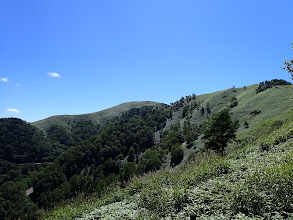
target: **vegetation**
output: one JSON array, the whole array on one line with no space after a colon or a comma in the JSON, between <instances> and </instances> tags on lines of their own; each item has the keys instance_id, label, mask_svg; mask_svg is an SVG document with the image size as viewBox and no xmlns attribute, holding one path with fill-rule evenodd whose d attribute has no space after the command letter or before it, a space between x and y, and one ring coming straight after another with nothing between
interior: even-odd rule
<instances>
[{"instance_id":1,"label":"vegetation","mask_svg":"<svg viewBox=\"0 0 293 220\"><path fill-rule=\"evenodd\" d=\"M34 127L27 123L19 119L13 118L7 119L0 119L0 160L3 160L19 164L25 163L42 162L49 156L52 150L48 139L45 138L43 133Z\"/></svg>"},{"instance_id":2,"label":"vegetation","mask_svg":"<svg viewBox=\"0 0 293 220\"><path fill-rule=\"evenodd\" d=\"M43 166L46 166L47 162L51 161L54 150L51 145L50 141L46 138L42 132L28 123L16 118L8 118L6 119L0 119L0 215L0 219L18 219L21 215L23 219L33 219L37 217L39 208L25 194L26 189L30 187L32 177L34 172L41 170Z\"/></svg>"},{"instance_id":3,"label":"vegetation","mask_svg":"<svg viewBox=\"0 0 293 220\"><path fill-rule=\"evenodd\" d=\"M293 59L289 60L289 61L285 59L284 62L284 66L282 68L287 71L288 71L288 72L291 76L292 79L293 77ZM293 42L292 44L292 50L293 48Z\"/></svg>"},{"instance_id":4,"label":"vegetation","mask_svg":"<svg viewBox=\"0 0 293 220\"><path fill-rule=\"evenodd\" d=\"M228 109L223 110L217 114L213 115L213 117L207 122L204 134L208 141L204 145L209 149L210 149L214 150L218 152L223 156L225 148L226 148L228 143L232 140L236 138L236 130L237 130L239 126L239 122L238 121L232 122L232 121L229 115Z\"/></svg>"},{"instance_id":5,"label":"vegetation","mask_svg":"<svg viewBox=\"0 0 293 220\"><path fill-rule=\"evenodd\" d=\"M238 104L238 102L236 97L232 97L230 100L231 103L229 107L231 108L229 109L231 109L237 106Z\"/></svg>"},{"instance_id":6,"label":"vegetation","mask_svg":"<svg viewBox=\"0 0 293 220\"><path fill-rule=\"evenodd\" d=\"M181 163L182 160L184 156L184 152L183 148L179 145L174 145L173 147L172 145L171 152L171 166L173 166L173 167Z\"/></svg>"},{"instance_id":7,"label":"vegetation","mask_svg":"<svg viewBox=\"0 0 293 220\"><path fill-rule=\"evenodd\" d=\"M145 106L138 109L132 109L123 114L121 118L108 125L99 135L77 144L69 149L57 158L55 162L47 167L44 171L39 174L34 184L34 191L29 197L40 207L51 208L59 202L69 198L80 192L90 192L95 191L102 192L104 187L113 182L128 180L133 174L147 172L155 169L159 169L163 159L163 154L155 150L153 138L153 128L163 129L166 118L164 115L164 109L159 109L152 106ZM124 164L124 158L128 158L129 163ZM139 155L146 151L146 153L139 159Z\"/></svg>"},{"instance_id":8,"label":"vegetation","mask_svg":"<svg viewBox=\"0 0 293 220\"><path fill-rule=\"evenodd\" d=\"M259 83L258 89L257 87L256 92L257 93L267 90L265 89L269 89L273 87L273 86L284 85L291 85L291 83L284 80L280 80L274 79L270 81L266 81ZM291 65L291 64L287 64L288 67L286 68L289 68L288 70L290 73L290 67L289 65ZM292 62L293 64L293 61Z\"/></svg>"},{"instance_id":9,"label":"vegetation","mask_svg":"<svg viewBox=\"0 0 293 220\"><path fill-rule=\"evenodd\" d=\"M33 125L44 131L46 131L53 125L59 125L64 127L70 130L76 123L76 122L91 121L94 125L103 127L117 117L121 116L121 114L133 108L139 108L143 106L155 106L162 107L167 106L164 104L155 102L145 101L143 102L133 102L123 103L117 106L97 112L88 114L76 115L65 115L53 116L33 123Z\"/></svg>"},{"instance_id":10,"label":"vegetation","mask_svg":"<svg viewBox=\"0 0 293 220\"><path fill-rule=\"evenodd\" d=\"M169 106L152 102L128 103L97 113L78 116L56 116L33 124L35 127L19 119L1 119L0 130L1 144L0 175L0 216L6 219L38 219L45 210L51 210L48 215L56 219L91 218L136 219L178 218L176 219L203 217L212 218L212 210L217 210L214 215L228 219L238 215L248 216L265 215L258 211L251 211L251 208L235 210L243 200L233 200L232 192L236 192L233 184L242 178L246 178L244 164L249 162L252 155L257 155L250 161L257 161L260 154L274 155L273 146L259 137L268 137L271 133L288 126L293 117L293 103L287 101L292 99L291 85L282 85L260 93L255 94L258 84L242 88L234 88L214 93L197 96L193 95L184 97ZM236 126L233 121L239 120L241 125L237 131L237 142L219 145L214 145L206 150L204 145L213 139L204 133L204 129L224 112L228 113L226 120ZM281 145L285 138L278 138L273 143ZM214 152L225 153L226 157L220 157ZM232 157L238 148L239 157ZM221 201L228 198L230 203L212 201ZM226 188L228 197L221 194ZM277 210L284 217L282 207ZM257 142L244 148L246 143ZM242 149L251 149L242 154ZM217 188L212 181L219 182ZM70 201L76 201L76 205L70 204ZM227 182L221 182L222 176ZM236 166L239 162L244 167ZM285 153L289 149L282 148ZM233 212L230 204L234 204ZM258 172L253 169L248 172ZM270 157L266 163L270 164Z\"/></svg>"},{"instance_id":11,"label":"vegetation","mask_svg":"<svg viewBox=\"0 0 293 220\"><path fill-rule=\"evenodd\" d=\"M199 153L188 165L153 173L132 179L127 188L120 188L116 185L109 189L109 194L100 199L94 199L86 201L82 200L68 206L61 207L49 213L44 219L153 219L289 219L293 218L292 200L293 190L292 186L293 172L291 137L293 137L293 122L285 124L279 129L242 148L233 151L225 157L220 157L212 153ZM271 146L268 150L261 150L261 145Z\"/></svg>"}]
</instances>

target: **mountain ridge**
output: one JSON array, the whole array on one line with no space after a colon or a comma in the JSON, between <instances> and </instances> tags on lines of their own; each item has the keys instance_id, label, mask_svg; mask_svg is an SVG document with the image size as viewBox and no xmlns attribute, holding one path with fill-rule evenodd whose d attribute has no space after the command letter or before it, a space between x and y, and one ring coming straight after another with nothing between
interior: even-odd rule
<instances>
[{"instance_id":1,"label":"mountain ridge","mask_svg":"<svg viewBox=\"0 0 293 220\"><path fill-rule=\"evenodd\" d=\"M91 113L72 115L61 115L51 116L47 118L34 122L31 124L33 125L44 131L46 131L50 126L54 124L61 125L65 127L70 128L72 124L74 121L85 120L90 120L92 121L94 125L103 125L108 122L107 121L112 119L133 108L138 108L142 106L155 105L153 106L163 107L167 106L166 104L157 102L149 101L134 101L130 102L127 102L99 111Z\"/></svg>"}]
</instances>

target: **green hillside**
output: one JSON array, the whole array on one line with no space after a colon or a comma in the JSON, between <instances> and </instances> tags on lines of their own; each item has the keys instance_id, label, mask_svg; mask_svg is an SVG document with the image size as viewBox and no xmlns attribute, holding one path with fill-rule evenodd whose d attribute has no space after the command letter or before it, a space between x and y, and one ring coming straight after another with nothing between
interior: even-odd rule
<instances>
[{"instance_id":1,"label":"green hillside","mask_svg":"<svg viewBox=\"0 0 293 220\"><path fill-rule=\"evenodd\" d=\"M240 149L235 150L223 158L211 153L199 153L196 158L188 164L174 169L169 169L151 173L132 179L127 188L122 188L117 185L110 188L106 196L100 199L78 200L66 206L60 207L48 214L44 219L78 219L82 220L93 219L117 220L121 219L191 219L289 219L293 219L293 150L292 146L293 130L293 122L284 125L275 131Z\"/></svg>"},{"instance_id":2,"label":"green hillside","mask_svg":"<svg viewBox=\"0 0 293 220\"><path fill-rule=\"evenodd\" d=\"M50 126L55 125L60 125L70 129L73 123L79 121L92 121L94 125L104 125L110 120L133 108L138 108L142 106L152 105L160 107L164 107L164 104L155 102L147 101L144 101L140 102L129 102L118 105L114 107L97 112L93 113L78 115L64 115L54 116L32 123L32 124L42 130L47 131Z\"/></svg>"},{"instance_id":3,"label":"green hillside","mask_svg":"<svg viewBox=\"0 0 293 220\"><path fill-rule=\"evenodd\" d=\"M14 182L4 181L0 189L5 202L0 205L0 213L9 218L18 218L25 215L25 210L18 210L17 207L26 200L35 207L25 219L37 218L43 214L42 209L51 211L45 216L55 219L72 219L76 218L95 219L183 219L210 219L220 215L222 219L237 218L252 218L265 215L260 209L270 213L266 218L271 219L274 212L281 219L291 214L290 203L285 198L281 201L272 198L277 195L261 191L261 186L255 189L256 196L261 195L261 204L250 203L235 197L236 193L244 193L239 188L235 188L234 183L240 187L252 187L249 172L268 172L263 164L261 157L269 164L274 164L277 156L281 159L287 155L276 155L275 149L283 153L291 154L291 130L293 118L292 85L277 85L278 79L241 88L232 88L204 95L189 95L169 105L152 102L137 102L125 103L103 111L85 115L63 116L55 116L33 123L37 131L41 129L46 131L45 139L52 150L48 157L50 161L39 166L31 165L31 172L22 173L10 172L6 178ZM209 150L205 131L211 120L223 110L234 123L237 119L240 125L237 131L235 141L230 142L224 153L224 158ZM9 194L2 194L11 187L21 195L21 191L30 188L34 190L27 197L20 196L20 201L11 200ZM291 175L290 171L282 183L286 185ZM227 195L221 195L220 190L227 190ZM260 171L257 166L250 166L255 162L260 165ZM8 206L15 212L5 212ZM1 167L4 173L11 168ZM9 123L16 124L12 119L7 119ZM16 163L12 170L19 170ZM213 207L217 210L216 214L212 214ZM266 187L276 183L271 181ZM262 205L270 205L264 209ZM12 148L18 148L11 143ZM243 181L249 185L242 185ZM63 206L70 201L68 206ZM279 208L275 209L271 204Z\"/></svg>"},{"instance_id":4,"label":"green hillside","mask_svg":"<svg viewBox=\"0 0 293 220\"><path fill-rule=\"evenodd\" d=\"M164 146L164 132L179 124L183 129L185 121L190 121L191 124L200 125L214 114L225 108L228 108L232 118L240 121L237 138L242 141L230 144L225 157L223 158L211 152L202 152L197 149L202 147L205 140L200 137L193 142L193 147L187 149L186 142L182 142L185 158L180 166L173 168L166 166L162 170L133 178L125 188L118 184L111 185L107 190L107 194L100 198L95 198L94 194L90 200L78 199L66 206L62 206L47 214L46 219L289 219L293 218L293 186L292 141L293 119L292 86L286 85L278 86L256 93L257 85L253 85L245 88L234 88L209 94L201 95L193 99L189 97L180 100L167 109L173 115L167 119L166 126L162 130L157 132L161 133L160 146ZM170 154L165 159L165 163L170 164ZM233 106L231 100L237 100L238 104ZM185 106L189 106L187 112L183 114ZM196 101L196 108L192 107ZM204 113L200 110L205 107ZM209 107L210 113L206 112ZM248 125L244 125L246 121Z\"/></svg>"},{"instance_id":5,"label":"green hillside","mask_svg":"<svg viewBox=\"0 0 293 220\"><path fill-rule=\"evenodd\" d=\"M224 108L229 108L232 119L236 119L240 121L241 126L237 132L243 137L249 134L251 135L251 129L246 129L243 122L247 122L250 128L258 125L266 120L278 115L284 114L292 109L293 109L293 89L292 85L277 86L259 93L256 93L257 84L253 85L242 88L233 88L213 93L201 95L197 96L196 100L187 102L185 98L184 106L187 105L192 106L194 102L199 103L199 108L194 109L188 116L184 118L180 117L182 114L183 107L179 108L180 109L173 114L175 115L174 120L169 121L170 124L175 124L180 121L182 125L185 120L190 120L191 124L200 124L209 118L213 114L218 112ZM231 98L235 97L238 103L236 107L230 108L231 99ZM211 113L207 115L206 107L208 103ZM203 115L201 113L201 107L204 107L205 111Z\"/></svg>"}]
</instances>

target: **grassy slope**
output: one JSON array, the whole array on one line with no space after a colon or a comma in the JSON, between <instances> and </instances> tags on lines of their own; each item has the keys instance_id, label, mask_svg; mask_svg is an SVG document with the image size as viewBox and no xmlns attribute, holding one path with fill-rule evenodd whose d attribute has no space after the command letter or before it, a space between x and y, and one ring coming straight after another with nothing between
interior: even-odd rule
<instances>
[{"instance_id":1,"label":"grassy slope","mask_svg":"<svg viewBox=\"0 0 293 220\"><path fill-rule=\"evenodd\" d=\"M226 107L229 107L231 98L236 97L238 101L238 105L230 110L232 119L236 119L240 121L239 133L244 133L242 137L248 135L251 129L244 129L244 122L248 122L250 128L255 126L264 121L277 115L279 115L293 109L293 85L287 86L280 86L272 88L256 94L257 84L242 88L229 89L212 93L197 96L196 101L201 103L199 109L194 109L189 120L193 124L200 124L206 120L211 115L207 115L206 110L204 116L202 116L200 110L202 106L206 109L207 102L210 104L211 114L216 113ZM180 118L183 107L179 111L174 113L172 121L168 121L167 128L171 125L180 122L182 124L185 119ZM256 110L261 110L260 114L256 115L251 115L250 113Z\"/></svg>"},{"instance_id":2,"label":"grassy slope","mask_svg":"<svg viewBox=\"0 0 293 220\"><path fill-rule=\"evenodd\" d=\"M224 108L229 107L231 97L237 97L238 105L230 110L232 119L239 120L240 124L240 128L238 130L238 138L242 139L253 136L254 138L271 131L267 126L269 123L269 127L277 120L284 122L289 119L292 114L293 104L293 85L287 86L278 86L256 94L255 90L258 85L251 85L244 88L229 89L213 93L198 96L196 102L200 101L202 106L206 108L207 103L209 103L212 114L218 112ZM206 120L209 116L205 112L204 116L201 115L200 110L194 109L190 121L193 124L200 124ZM175 124L180 121L182 125L185 119L175 120L168 124ZM260 114L254 115L250 113L256 110L261 111ZM250 128L247 130L244 126L244 122L248 122ZM255 133L257 129L259 133ZM251 128L258 127L255 129L251 129ZM264 127L262 130L260 126ZM176 113L180 114L181 112Z\"/></svg>"},{"instance_id":3,"label":"grassy slope","mask_svg":"<svg viewBox=\"0 0 293 220\"><path fill-rule=\"evenodd\" d=\"M293 123L289 122L268 135L264 136L257 141L241 149L235 150L223 159L213 154L199 154L195 162L185 166L152 173L145 176L134 178L126 189L114 188L105 198L79 202L67 206L61 207L50 213L45 219L172 219L289 219L293 219L293 150L292 146L293 136Z\"/></svg>"},{"instance_id":4,"label":"grassy slope","mask_svg":"<svg viewBox=\"0 0 293 220\"><path fill-rule=\"evenodd\" d=\"M231 116L233 120L239 120L240 124L237 134L237 139L250 141L269 133L275 128L293 119L293 85L287 86L280 86L272 88L256 94L257 84L243 88L232 88L212 93L197 96L196 102L200 103L200 107L193 110L194 111L185 118L181 118L183 106L179 111L173 113L173 119L168 121L165 129L169 129L171 125L173 125L179 122L182 127L185 120L190 119L191 124L195 124L199 125L208 119L213 114L218 112L224 108L229 108L231 97L237 97L238 105L230 110ZM190 149L184 148L185 152L183 162L187 160L189 156L203 148L205 143L200 138L194 142L194 147ZM211 110L211 115L207 115L206 106L208 102ZM249 113L259 109L260 114L254 115ZM205 114L202 116L200 111L201 107L205 107ZM166 161L163 167L168 167L171 161ZM249 126L248 129L244 127L244 122L248 122Z\"/></svg>"},{"instance_id":5,"label":"grassy slope","mask_svg":"<svg viewBox=\"0 0 293 220\"><path fill-rule=\"evenodd\" d=\"M201 102L201 106L205 107L209 102L212 113L216 113L224 108L229 106L231 97L236 97L239 105L230 110L233 119L239 119L241 126L238 132L242 134L242 138L253 134L250 129L244 129L244 122L248 122L249 126L253 127L260 124L260 123L277 115L283 114L293 108L293 85L289 86L282 86L274 87L263 92L256 94L255 90L258 85L253 85L243 88L229 89L213 93L201 95L198 96L196 101ZM164 104L147 101L143 102L134 102L124 103L114 107L101 111L93 113L80 115L67 115L53 116L43 120L32 123L44 131L53 124L58 124L70 128L72 123L79 120L91 120L96 124L104 124L109 120L132 108L136 108L145 105L151 105L164 106ZM199 110L196 109L192 112L190 120L192 124L200 124L207 119L207 115L202 116ZM170 128L170 125L175 124L179 122L183 123L184 119L180 118L182 113L182 109L174 113L173 120L168 122L166 128ZM255 110L261 110L260 114L254 116L249 113Z\"/></svg>"},{"instance_id":6,"label":"grassy slope","mask_svg":"<svg viewBox=\"0 0 293 220\"><path fill-rule=\"evenodd\" d=\"M261 122L292 109L293 109L293 86L282 86L274 87L265 91L256 94L255 90L257 87L257 85L247 86L246 89L242 88L238 88L233 91L233 89L230 89L210 94L203 95L198 97L199 100L203 101L203 106L206 106L206 103L209 102L211 106L212 112L217 112L229 105L226 104L230 102L231 97L236 97L238 101L238 105L231 110L232 118L239 120L241 125L239 133L245 132L243 133L250 131L245 129L243 125L246 120L251 127L258 125ZM259 110L262 112L259 114L254 116L249 113L255 110ZM196 112L197 114L193 113L198 119L200 113Z\"/></svg>"},{"instance_id":7,"label":"grassy slope","mask_svg":"<svg viewBox=\"0 0 293 220\"><path fill-rule=\"evenodd\" d=\"M92 120L94 124L102 124L102 125L108 121L106 120L109 120L115 117L120 115L122 113L133 108L137 108L142 106L145 105L153 105L158 106L163 108L164 104L155 102L147 101L143 101L141 102L132 102L124 103L114 107L108 109L93 113L88 114L76 115L64 115L54 116L32 123L35 127L36 126L42 130L46 131L51 125L55 124L60 125L71 128L72 123L74 123L74 121L85 120Z\"/></svg>"}]
</instances>

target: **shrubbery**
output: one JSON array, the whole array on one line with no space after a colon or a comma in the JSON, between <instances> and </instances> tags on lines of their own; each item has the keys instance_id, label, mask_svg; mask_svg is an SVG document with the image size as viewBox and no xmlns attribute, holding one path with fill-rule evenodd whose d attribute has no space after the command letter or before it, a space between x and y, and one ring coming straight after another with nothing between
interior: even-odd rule
<instances>
[{"instance_id":1,"label":"shrubbery","mask_svg":"<svg viewBox=\"0 0 293 220\"><path fill-rule=\"evenodd\" d=\"M258 93L264 91L273 87L273 86L284 85L291 85L291 83L284 80L280 80L274 79L270 81L268 81L260 82L258 88L256 89L256 93Z\"/></svg>"}]
</instances>

